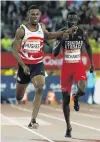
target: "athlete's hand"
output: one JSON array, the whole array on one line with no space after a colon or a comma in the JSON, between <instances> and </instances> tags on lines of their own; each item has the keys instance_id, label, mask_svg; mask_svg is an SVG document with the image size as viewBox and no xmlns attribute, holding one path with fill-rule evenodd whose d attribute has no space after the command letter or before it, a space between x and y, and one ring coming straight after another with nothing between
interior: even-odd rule
<instances>
[{"instance_id":1,"label":"athlete's hand","mask_svg":"<svg viewBox=\"0 0 100 142\"><path fill-rule=\"evenodd\" d=\"M65 30L62 38L64 39L67 38L68 39L69 38L69 34L71 34L77 30L79 28L76 26L74 26L72 27L67 30Z\"/></svg>"},{"instance_id":2,"label":"athlete's hand","mask_svg":"<svg viewBox=\"0 0 100 142\"><path fill-rule=\"evenodd\" d=\"M94 66L93 63L90 67L90 72L91 74L94 70Z\"/></svg>"},{"instance_id":3,"label":"athlete's hand","mask_svg":"<svg viewBox=\"0 0 100 142\"><path fill-rule=\"evenodd\" d=\"M69 35L70 34L71 34L77 30L79 28L77 26L73 26L70 28L66 31L65 30L65 34L68 30Z\"/></svg>"},{"instance_id":4,"label":"athlete's hand","mask_svg":"<svg viewBox=\"0 0 100 142\"><path fill-rule=\"evenodd\" d=\"M78 29L78 27L76 26L72 26L72 32L76 32Z\"/></svg>"},{"instance_id":5,"label":"athlete's hand","mask_svg":"<svg viewBox=\"0 0 100 142\"><path fill-rule=\"evenodd\" d=\"M62 40L69 39L69 34L68 33L64 33L62 37Z\"/></svg>"},{"instance_id":6,"label":"athlete's hand","mask_svg":"<svg viewBox=\"0 0 100 142\"><path fill-rule=\"evenodd\" d=\"M24 65L23 68L24 72L26 75L30 75L30 70L28 66Z\"/></svg>"}]
</instances>

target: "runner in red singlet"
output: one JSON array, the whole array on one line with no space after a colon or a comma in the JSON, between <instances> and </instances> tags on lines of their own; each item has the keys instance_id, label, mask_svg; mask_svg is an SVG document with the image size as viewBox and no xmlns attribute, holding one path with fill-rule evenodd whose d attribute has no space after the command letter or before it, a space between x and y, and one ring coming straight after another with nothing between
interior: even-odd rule
<instances>
[{"instance_id":1,"label":"runner in red singlet","mask_svg":"<svg viewBox=\"0 0 100 142\"><path fill-rule=\"evenodd\" d=\"M63 55L63 62L61 72L61 85L63 97L63 110L67 127L66 132L66 137L71 137L71 132L72 128L70 122L70 105L69 107L70 99L70 94L73 81L75 81L77 85L78 89L78 90L74 95L74 109L77 111L79 111L79 103L78 101L79 97L84 95L85 94L86 84L86 77L85 68L82 62L81 56L81 52L83 44L84 42L90 61L90 70L92 73L94 68L93 66L92 53L91 48L89 44L87 33L83 31L83 30L78 27L77 28L72 34L64 35L62 36L64 37L59 40L59 44L54 48L54 56L56 56L59 54L60 50L61 49L62 49ZM72 27L73 26L77 25L78 19L79 18L77 14L74 12L69 12L67 18L68 24L68 28Z\"/></svg>"}]
</instances>

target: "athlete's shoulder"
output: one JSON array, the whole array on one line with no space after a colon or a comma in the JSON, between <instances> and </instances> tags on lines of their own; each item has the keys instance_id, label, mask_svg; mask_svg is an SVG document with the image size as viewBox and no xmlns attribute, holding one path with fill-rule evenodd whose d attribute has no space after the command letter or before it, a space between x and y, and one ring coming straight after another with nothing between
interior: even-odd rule
<instances>
[{"instance_id":1,"label":"athlete's shoulder","mask_svg":"<svg viewBox=\"0 0 100 142\"><path fill-rule=\"evenodd\" d=\"M24 29L23 30L27 29L27 25L29 24L26 23L24 23L20 25L20 28Z\"/></svg>"},{"instance_id":2,"label":"athlete's shoulder","mask_svg":"<svg viewBox=\"0 0 100 142\"><path fill-rule=\"evenodd\" d=\"M46 25L42 23L38 23L38 26L39 24L42 28L46 28Z\"/></svg>"},{"instance_id":3,"label":"athlete's shoulder","mask_svg":"<svg viewBox=\"0 0 100 142\"><path fill-rule=\"evenodd\" d=\"M27 26L25 24L21 24L17 29L18 31L23 32L25 30L24 27L25 26Z\"/></svg>"},{"instance_id":4,"label":"athlete's shoulder","mask_svg":"<svg viewBox=\"0 0 100 142\"><path fill-rule=\"evenodd\" d=\"M87 34L88 33L84 28L80 28L79 26L79 29L78 27L79 31L83 33L83 34Z\"/></svg>"},{"instance_id":5,"label":"athlete's shoulder","mask_svg":"<svg viewBox=\"0 0 100 142\"><path fill-rule=\"evenodd\" d=\"M16 32L16 36L23 37L24 37L25 32L24 28L20 25L17 29Z\"/></svg>"},{"instance_id":6,"label":"athlete's shoulder","mask_svg":"<svg viewBox=\"0 0 100 142\"><path fill-rule=\"evenodd\" d=\"M78 28L78 34L82 36L84 40L85 33L84 29L79 27Z\"/></svg>"},{"instance_id":7,"label":"athlete's shoulder","mask_svg":"<svg viewBox=\"0 0 100 142\"><path fill-rule=\"evenodd\" d=\"M80 28L81 32L82 32L84 41L87 41L89 37L88 36L88 31L83 28Z\"/></svg>"},{"instance_id":8,"label":"athlete's shoulder","mask_svg":"<svg viewBox=\"0 0 100 142\"><path fill-rule=\"evenodd\" d=\"M46 29L46 25L42 23L38 23L41 27L44 32Z\"/></svg>"}]
</instances>

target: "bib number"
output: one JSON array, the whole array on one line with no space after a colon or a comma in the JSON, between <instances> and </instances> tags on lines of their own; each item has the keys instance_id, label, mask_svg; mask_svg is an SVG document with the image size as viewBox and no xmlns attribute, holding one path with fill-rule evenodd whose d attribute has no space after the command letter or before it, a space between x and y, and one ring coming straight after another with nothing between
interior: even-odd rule
<instances>
[{"instance_id":1,"label":"bib number","mask_svg":"<svg viewBox=\"0 0 100 142\"><path fill-rule=\"evenodd\" d=\"M65 61L71 62L75 62L80 61L81 57L80 55L80 51L76 52L72 51L74 52L65 52L65 56L63 57L65 57Z\"/></svg>"},{"instance_id":2,"label":"bib number","mask_svg":"<svg viewBox=\"0 0 100 142\"><path fill-rule=\"evenodd\" d=\"M40 42L39 41L35 41L33 42L26 42L24 46L24 48L25 50L38 51L40 50Z\"/></svg>"}]
</instances>

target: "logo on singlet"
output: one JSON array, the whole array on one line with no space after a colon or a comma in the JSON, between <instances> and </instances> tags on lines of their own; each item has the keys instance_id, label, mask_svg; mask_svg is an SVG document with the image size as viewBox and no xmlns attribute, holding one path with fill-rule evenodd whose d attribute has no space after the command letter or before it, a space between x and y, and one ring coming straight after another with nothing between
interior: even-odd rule
<instances>
[{"instance_id":1,"label":"logo on singlet","mask_svg":"<svg viewBox=\"0 0 100 142\"><path fill-rule=\"evenodd\" d=\"M81 35L80 37L79 35L78 38L82 39Z\"/></svg>"},{"instance_id":2,"label":"logo on singlet","mask_svg":"<svg viewBox=\"0 0 100 142\"><path fill-rule=\"evenodd\" d=\"M17 81L21 81L20 77L18 75L17 80Z\"/></svg>"},{"instance_id":3,"label":"logo on singlet","mask_svg":"<svg viewBox=\"0 0 100 142\"><path fill-rule=\"evenodd\" d=\"M80 77L84 78L86 77L82 76Z\"/></svg>"}]
</instances>

